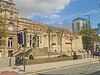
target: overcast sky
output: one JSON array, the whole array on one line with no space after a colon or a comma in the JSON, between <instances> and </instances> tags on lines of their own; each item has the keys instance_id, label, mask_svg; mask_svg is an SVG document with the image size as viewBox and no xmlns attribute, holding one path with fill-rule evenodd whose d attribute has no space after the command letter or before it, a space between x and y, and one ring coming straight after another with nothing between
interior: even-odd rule
<instances>
[{"instance_id":1,"label":"overcast sky","mask_svg":"<svg viewBox=\"0 0 100 75\"><path fill-rule=\"evenodd\" d=\"M62 23L59 21L65 21L65 22L67 26L71 26L72 22L72 20L78 17L82 17L87 19L88 17L84 15L88 15L92 13L92 15L90 17L92 27L97 27L97 23L99 23L100 19L99 13L100 11L98 6L100 2L100 0L14 0L15 5L16 4L18 11L19 9L20 17L22 17L33 20L33 21L37 21L51 24L55 24L54 23L58 25L57 23Z\"/></svg>"}]
</instances>

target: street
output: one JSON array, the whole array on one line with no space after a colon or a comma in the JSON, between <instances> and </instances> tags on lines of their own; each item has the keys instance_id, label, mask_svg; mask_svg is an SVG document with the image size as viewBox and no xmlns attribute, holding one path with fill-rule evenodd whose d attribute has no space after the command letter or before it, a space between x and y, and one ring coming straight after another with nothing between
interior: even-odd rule
<instances>
[{"instance_id":1,"label":"street","mask_svg":"<svg viewBox=\"0 0 100 75\"><path fill-rule=\"evenodd\" d=\"M91 63L93 62L86 64L88 65L83 65L75 67L67 68L68 67L63 68L59 68L55 70L43 72L42 73L32 74L35 75L100 75L100 62Z\"/></svg>"}]
</instances>

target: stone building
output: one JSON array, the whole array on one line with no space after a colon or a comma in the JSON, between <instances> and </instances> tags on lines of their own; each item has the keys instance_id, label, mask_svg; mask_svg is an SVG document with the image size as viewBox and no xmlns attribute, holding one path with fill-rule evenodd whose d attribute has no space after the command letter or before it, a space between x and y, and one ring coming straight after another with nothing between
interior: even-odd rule
<instances>
[{"instance_id":1,"label":"stone building","mask_svg":"<svg viewBox=\"0 0 100 75\"><path fill-rule=\"evenodd\" d=\"M12 56L12 52L16 50L17 50L17 43L12 42L15 41L17 41L17 36L15 35L17 35L16 31L17 25L16 18L17 18L19 13L18 10L17 10L15 5L12 0L7 0L9 1L4 0L2 2L1 0L0 7L0 15L5 18L6 26L8 33L9 31L9 36L6 38L5 39L6 41L5 46L1 46L0 51L0 57L5 56Z\"/></svg>"},{"instance_id":2,"label":"stone building","mask_svg":"<svg viewBox=\"0 0 100 75\"><path fill-rule=\"evenodd\" d=\"M68 30L64 28L61 28L50 26L46 24L41 23L32 21L24 18L19 18L19 13L20 13L13 2L13 0L3 0L0 5L1 5L0 8L0 15L6 18L5 21L6 19L6 26L7 30L9 33L8 37L4 39L6 39L6 41L5 46L0 46L0 57L4 57L2 56L8 57L15 56L23 54L23 45L19 44L18 43L17 33L20 31L23 31L24 27L26 30L26 46L25 48L26 56L29 56L31 53L33 56L34 51L38 51L42 52L41 51L49 53L48 52L48 51L53 52L51 53L56 52L60 53L60 52L64 53L72 50L73 49L78 50L83 49L82 40L81 41L81 36L77 36L77 39L76 37L72 37L73 39L71 42L71 37ZM71 47L72 44L72 49Z\"/></svg>"}]
</instances>

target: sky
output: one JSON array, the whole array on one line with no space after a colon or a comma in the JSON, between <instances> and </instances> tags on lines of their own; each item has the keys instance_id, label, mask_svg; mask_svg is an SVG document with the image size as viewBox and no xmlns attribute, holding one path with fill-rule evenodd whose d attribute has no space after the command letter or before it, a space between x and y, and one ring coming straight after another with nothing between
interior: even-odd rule
<instances>
[{"instance_id":1,"label":"sky","mask_svg":"<svg viewBox=\"0 0 100 75\"><path fill-rule=\"evenodd\" d=\"M71 28L72 24L72 20L77 19L75 18L80 17L88 19L90 18L86 15L89 15L90 17L91 27L95 28L98 27L97 24L100 23L100 0L14 0L14 4L15 3L18 10L19 10L20 16L21 17L29 19L33 21L35 21L49 24L50 25L60 27L66 26L67 28Z\"/></svg>"}]
</instances>

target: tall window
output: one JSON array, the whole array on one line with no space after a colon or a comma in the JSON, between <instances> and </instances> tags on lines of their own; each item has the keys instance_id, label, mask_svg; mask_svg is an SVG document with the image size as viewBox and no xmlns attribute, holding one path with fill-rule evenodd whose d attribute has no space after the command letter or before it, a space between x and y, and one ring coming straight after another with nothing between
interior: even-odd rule
<instances>
[{"instance_id":1,"label":"tall window","mask_svg":"<svg viewBox=\"0 0 100 75\"><path fill-rule=\"evenodd\" d=\"M14 51L8 51L8 57L12 57L13 56L12 52Z\"/></svg>"},{"instance_id":2,"label":"tall window","mask_svg":"<svg viewBox=\"0 0 100 75\"><path fill-rule=\"evenodd\" d=\"M39 47L39 36L37 36L37 47Z\"/></svg>"},{"instance_id":3,"label":"tall window","mask_svg":"<svg viewBox=\"0 0 100 75\"><path fill-rule=\"evenodd\" d=\"M13 39L12 38L8 38L8 47L11 48L13 47Z\"/></svg>"},{"instance_id":4,"label":"tall window","mask_svg":"<svg viewBox=\"0 0 100 75\"><path fill-rule=\"evenodd\" d=\"M32 36L30 34L30 48L31 46L31 40L32 42L31 38Z\"/></svg>"},{"instance_id":5,"label":"tall window","mask_svg":"<svg viewBox=\"0 0 100 75\"><path fill-rule=\"evenodd\" d=\"M58 45L60 45L60 36L58 34Z\"/></svg>"},{"instance_id":6,"label":"tall window","mask_svg":"<svg viewBox=\"0 0 100 75\"><path fill-rule=\"evenodd\" d=\"M42 43L42 36L40 36L40 43Z\"/></svg>"},{"instance_id":7,"label":"tall window","mask_svg":"<svg viewBox=\"0 0 100 75\"><path fill-rule=\"evenodd\" d=\"M80 22L77 22L77 28L79 32L80 29Z\"/></svg>"},{"instance_id":8,"label":"tall window","mask_svg":"<svg viewBox=\"0 0 100 75\"><path fill-rule=\"evenodd\" d=\"M0 49L1 47L1 41L0 43ZM2 40L1 36L0 39L1 40Z\"/></svg>"},{"instance_id":9,"label":"tall window","mask_svg":"<svg viewBox=\"0 0 100 75\"><path fill-rule=\"evenodd\" d=\"M35 48L36 48L36 36L33 37L33 42L32 47Z\"/></svg>"},{"instance_id":10,"label":"tall window","mask_svg":"<svg viewBox=\"0 0 100 75\"><path fill-rule=\"evenodd\" d=\"M8 28L9 31L13 31L13 24L14 23L10 22Z\"/></svg>"}]
</instances>

